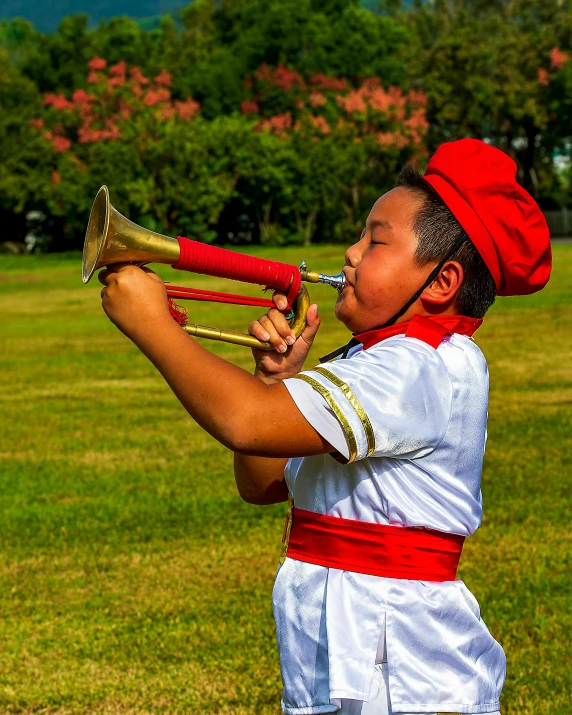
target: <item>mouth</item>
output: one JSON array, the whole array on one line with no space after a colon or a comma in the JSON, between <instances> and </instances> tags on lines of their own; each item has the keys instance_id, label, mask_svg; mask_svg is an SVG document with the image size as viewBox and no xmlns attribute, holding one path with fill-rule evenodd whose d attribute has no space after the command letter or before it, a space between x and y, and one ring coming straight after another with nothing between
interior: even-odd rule
<instances>
[{"instance_id":1,"label":"mouth","mask_svg":"<svg viewBox=\"0 0 572 715\"><path fill-rule=\"evenodd\" d=\"M354 287L354 285L348 278L345 268L343 269L342 270L342 274L344 275L345 279L345 284L342 290L344 290L349 286Z\"/></svg>"}]
</instances>

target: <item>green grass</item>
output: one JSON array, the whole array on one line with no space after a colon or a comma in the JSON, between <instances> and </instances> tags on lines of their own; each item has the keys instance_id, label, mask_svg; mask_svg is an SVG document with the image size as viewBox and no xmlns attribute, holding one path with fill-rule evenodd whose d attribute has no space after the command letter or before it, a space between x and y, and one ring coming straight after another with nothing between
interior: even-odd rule
<instances>
[{"instance_id":1,"label":"green grass","mask_svg":"<svg viewBox=\"0 0 572 715\"><path fill-rule=\"evenodd\" d=\"M0 257L0 461L0 713L154 713L279 714L280 682L270 599L283 525L283 505L262 508L243 504L235 492L230 455L192 422L151 366L105 318L98 302L98 284L81 285L78 255ZM554 276L546 291L523 299L500 299L476 336L489 361L491 376L489 439L483 478L485 523L465 548L460 575L479 598L486 623L508 653L508 677L503 697L504 715L568 715L570 711L570 539L572 312L572 246L556 246ZM310 362L343 342L347 336L332 316L333 290L318 286L310 290L320 305L324 323ZM241 329L253 315L252 310L189 303L189 315L197 322ZM339 270L343 251L333 247L282 250L280 259L330 271ZM210 343L213 350L248 368L251 359L247 349ZM190 285L226 290L232 284L184 275ZM167 267L161 275L176 280Z\"/></svg>"}]
</instances>

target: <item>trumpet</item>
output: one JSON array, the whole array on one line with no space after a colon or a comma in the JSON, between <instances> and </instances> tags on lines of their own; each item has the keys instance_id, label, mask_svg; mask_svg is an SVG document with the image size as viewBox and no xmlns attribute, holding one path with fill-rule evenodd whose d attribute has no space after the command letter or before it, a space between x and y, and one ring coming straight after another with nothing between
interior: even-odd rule
<instances>
[{"instance_id":1,"label":"trumpet","mask_svg":"<svg viewBox=\"0 0 572 715\"><path fill-rule=\"evenodd\" d=\"M144 228L129 220L111 205L107 186L102 186L96 196L90 213L83 250L82 265L82 283L88 283L95 271L100 268L118 263L130 262L141 266L150 263L168 264L177 269L258 284L270 289L284 291L288 297L288 321L296 339L306 327L306 316L310 301L304 282L326 284L341 292L347 283L344 274L329 275L308 269L304 261L298 267L287 264L254 257L179 237L175 239ZM266 350L273 349L270 343L260 341L252 335L186 322L181 327L192 336L231 343ZM267 307L275 307L270 300L167 285L167 294L170 299L209 300Z\"/></svg>"}]
</instances>

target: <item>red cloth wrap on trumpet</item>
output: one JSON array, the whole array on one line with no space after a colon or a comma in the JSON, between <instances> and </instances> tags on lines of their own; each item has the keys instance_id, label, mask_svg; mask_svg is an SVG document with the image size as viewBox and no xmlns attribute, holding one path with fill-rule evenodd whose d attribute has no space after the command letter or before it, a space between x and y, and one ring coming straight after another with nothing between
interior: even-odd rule
<instances>
[{"instance_id":1,"label":"red cloth wrap on trumpet","mask_svg":"<svg viewBox=\"0 0 572 715\"><path fill-rule=\"evenodd\" d=\"M283 291L287 298L287 305L283 312L287 313L291 311L299 290L301 282L300 271L296 266L266 259L262 259L205 244L182 237L178 237L180 252L179 259L173 268L186 271L261 285L274 290ZM274 303L267 299L175 286L168 286L168 293L171 303L171 314L181 325L186 323L186 314L172 303L173 298L251 305L269 308L274 307Z\"/></svg>"}]
</instances>

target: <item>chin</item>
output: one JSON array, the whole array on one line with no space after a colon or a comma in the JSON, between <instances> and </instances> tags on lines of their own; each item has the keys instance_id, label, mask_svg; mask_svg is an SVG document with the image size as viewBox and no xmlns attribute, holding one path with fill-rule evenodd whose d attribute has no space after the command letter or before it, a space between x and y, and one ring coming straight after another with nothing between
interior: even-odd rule
<instances>
[{"instance_id":1,"label":"chin","mask_svg":"<svg viewBox=\"0 0 572 715\"><path fill-rule=\"evenodd\" d=\"M355 323L355 313L346 302L343 295L340 295L335 305L335 314L337 319L344 324L346 328L352 332L360 332Z\"/></svg>"},{"instance_id":2,"label":"chin","mask_svg":"<svg viewBox=\"0 0 572 715\"><path fill-rule=\"evenodd\" d=\"M391 318L394 313L398 308L391 305L383 308L379 307L378 310L364 309L360 303L356 300L351 289L344 289L337 299L335 306L335 314L337 319L344 324L349 331L355 334L363 333L378 328Z\"/></svg>"}]
</instances>

